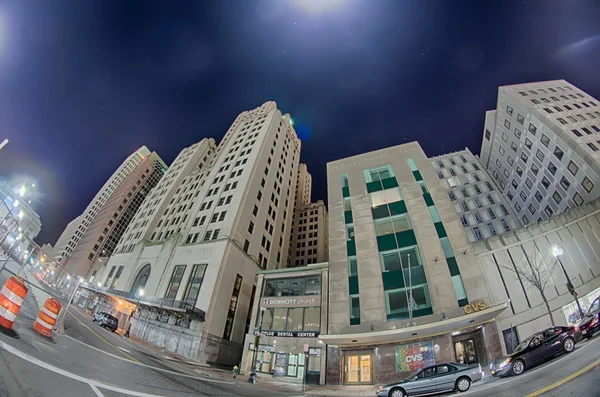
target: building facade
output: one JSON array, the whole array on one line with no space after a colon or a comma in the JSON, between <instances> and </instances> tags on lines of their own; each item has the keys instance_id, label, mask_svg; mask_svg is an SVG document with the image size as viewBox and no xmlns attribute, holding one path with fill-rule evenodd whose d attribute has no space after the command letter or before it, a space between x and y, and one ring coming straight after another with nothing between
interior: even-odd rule
<instances>
[{"instance_id":1,"label":"building facade","mask_svg":"<svg viewBox=\"0 0 600 397\"><path fill-rule=\"evenodd\" d=\"M312 176L308 172L306 164L300 164L299 169L295 195L294 209L289 250L288 267L294 267L325 262L328 260L328 218L327 209L322 199L314 203L311 202L312 182Z\"/></svg>"},{"instance_id":2,"label":"building facade","mask_svg":"<svg viewBox=\"0 0 600 397\"><path fill-rule=\"evenodd\" d=\"M507 202L501 191L482 165L477 157L467 148L464 150L430 158L431 162L441 182L446 189L470 242L480 240L512 230L521 226L520 220L515 215L511 205Z\"/></svg>"},{"instance_id":3,"label":"building facade","mask_svg":"<svg viewBox=\"0 0 600 397\"><path fill-rule=\"evenodd\" d=\"M94 284L98 271L106 264L107 258L113 254L118 243L144 201L166 172L167 166L155 152L145 157L118 185L92 219L69 258L61 263L67 272L80 276Z\"/></svg>"},{"instance_id":4,"label":"building facade","mask_svg":"<svg viewBox=\"0 0 600 397\"><path fill-rule=\"evenodd\" d=\"M288 115L282 115L274 102L267 102L258 108L240 113L216 149L213 140L206 139L182 151L165 176L138 212L99 278L103 285L115 287L106 293L128 297L151 309L146 317L137 319L130 332L162 347L168 338L160 319L189 336L188 348L180 353L201 362L218 363L232 366L239 363L249 319L250 301L254 295L256 271L286 267L293 206L301 146Z\"/></svg>"},{"instance_id":5,"label":"building facade","mask_svg":"<svg viewBox=\"0 0 600 397\"><path fill-rule=\"evenodd\" d=\"M328 163L329 233L329 314L328 333L319 337L327 346L327 384L383 384L402 379L410 372L435 362L454 361L487 364L503 352L494 319L507 308L506 302L491 306L487 289L481 281L483 277L452 201L431 163L417 143L413 142Z\"/></svg>"},{"instance_id":6,"label":"building facade","mask_svg":"<svg viewBox=\"0 0 600 397\"><path fill-rule=\"evenodd\" d=\"M547 281L544 293L548 301L556 325L574 325L580 318L579 309L577 303L566 287L568 276L578 294L579 304L584 312L600 293L600 207L600 201L597 200L570 210L561 215L473 244L473 249L483 276L482 282L490 292L488 298L491 305L508 302L508 309L500 314L496 319L505 353L511 353L520 341L539 331L552 326L550 316L538 290L521 277L512 269L531 266L542 275L542 279ZM553 253L562 253L557 258Z\"/></svg>"},{"instance_id":7,"label":"building facade","mask_svg":"<svg viewBox=\"0 0 600 397\"><path fill-rule=\"evenodd\" d=\"M600 197L599 177L600 173L600 142L597 135L600 131L600 102L564 80L504 86L499 88L496 110L487 112L481 151L482 163L503 191L523 225L547 219Z\"/></svg>"},{"instance_id":8,"label":"building facade","mask_svg":"<svg viewBox=\"0 0 600 397\"><path fill-rule=\"evenodd\" d=\"M100 210L123 180L148 156L151 154L147 147L143 146L127 158L111 176L95 196L82 214L69 223L57 241L54 245L53 259L60 265L70 257L89 226L98 214Z\"/></svg>"},{"instance_id":9,"label":"building facade","mask_svg":"<svg viewBox=\"0 0 600 397\"><path fill-rule=\"evenodd\" d=\"M318 336L327 333L328 265L324 263L294 268L261 271L257 273L256 291L252 299L259 304L252 304L250 324L246 333L241 368L242 373L247 374L254 368L257 374L271 375L275 377L281 377L301 379L306 376L306 384L325 384L326 360L325 346L319 341Z\"/></svg>"}]
</instances>

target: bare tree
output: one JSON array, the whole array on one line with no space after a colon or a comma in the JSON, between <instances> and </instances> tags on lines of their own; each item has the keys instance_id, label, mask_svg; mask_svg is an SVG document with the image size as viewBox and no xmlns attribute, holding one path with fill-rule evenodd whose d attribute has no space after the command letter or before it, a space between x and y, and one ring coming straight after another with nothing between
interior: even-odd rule
<instances>
[{"instance_id":1,"label":"bare tree","mask_svg":"<svg viewBox=\"0 0 600 397\"><path fill-rule=\"evenodd\" d=\"M535 244L532 244L532 252L528 253L524 246L522 247L525 258L519 261L513 260L513 257L509 254L510 260L505 263L498 265L503 269L510 271L517 277L521 284L528 284L532 286L537 290L545 305L553 327L556 325L553 316L545 291L549 284L553 285L553 281L551 275L559 262L552 256L550 252L544 253L540 252Z\"/></svg>"}]
</instances>

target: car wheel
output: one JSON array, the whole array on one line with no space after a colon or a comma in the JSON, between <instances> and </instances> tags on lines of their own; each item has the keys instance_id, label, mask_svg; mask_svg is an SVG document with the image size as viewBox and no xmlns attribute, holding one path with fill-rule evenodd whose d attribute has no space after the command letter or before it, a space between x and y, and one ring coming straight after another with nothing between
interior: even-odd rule
<instances>
[{"instance_id":1,"label":"car wheel","mask_svg":"<svg viewBox=\"0 0 600 397\"><path fill-rule=\"evenodd\" d=\"M390 397L405 397L406 395L403 390L399 388L394 388L396 389L392 389L389 394Z\"/></svg>"},{"instance_id":2,"label":"car wheel","mask_svg":"<svg viewBox=\"0 0 600 397\"><path fill-rule=\"evenodd\" d=\"M518 375L522 374L525 370L525 365L523 361L521 360L517 360L513 362L511 367L513 375Z\"/></svg>"},{"instance_id":3,"label":"car wheel","mask_svg":"<svg viewBox=\"0 0 600 397\"><path fill-rule=\"evenodd\" d=\"M463 392L464 392L470 389L471 383L470 379L466 377L462 377L457 380L455 387L458 391Z\"/></svg>"},{"instance_id":4,"label":"car wheel","mask_svg":"<svg viewBox=\"0 0 600 397\"><path fill-rule=\"evenodd\" d=\"M575 347L575 342L573 338L567 337L563 342L563 350L565 353L569 353L573 351Z\"/></svg>"}]
</instances>

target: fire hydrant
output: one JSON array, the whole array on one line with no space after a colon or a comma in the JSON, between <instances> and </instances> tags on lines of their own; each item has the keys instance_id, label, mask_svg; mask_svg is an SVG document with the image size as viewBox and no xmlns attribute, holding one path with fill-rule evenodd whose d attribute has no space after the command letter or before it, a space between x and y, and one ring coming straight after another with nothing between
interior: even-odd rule
<instances>
[{"instance_id":1,"label":"fire hydrant","mask_svg":"<svg viewBox=\"0 0 600 397\"><path fill-rule=\"evenodd\" d=\"M163 344L161 351L163 354L165 352L166 346Z\"/></svg>"},{"instance_id":2,"label":"fire hydrant","mask_svg":"<svg viewBox=\"0 0 600 397\"><path fill-rule=\"evenodd\" d=\"M233 368L232 374L234 379L236 378L236 376L239 372L239 368L236 364Z\"/></svg>"}]
</instances>

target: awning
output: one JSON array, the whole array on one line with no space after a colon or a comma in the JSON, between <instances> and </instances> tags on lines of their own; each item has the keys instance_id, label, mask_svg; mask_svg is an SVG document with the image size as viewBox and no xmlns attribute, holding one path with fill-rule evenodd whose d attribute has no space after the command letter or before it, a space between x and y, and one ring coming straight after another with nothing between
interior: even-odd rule
<instances>
[{"instance_id":1,"label":"awning","mask_svg":"<svg viewBox=\"0 0 600 397\"><path fill-rule=\"evenodd\" d=\"M412 340L425 338L457 331L486 323L491 321L503 311L507 308L507 302L499 305L476 312L453 318L426 324L389 330L378 331L347 334L323 334L319 336L320 340L329 345L344 346L351 346L386 343Z\"/></svg>"}]
</instances>

